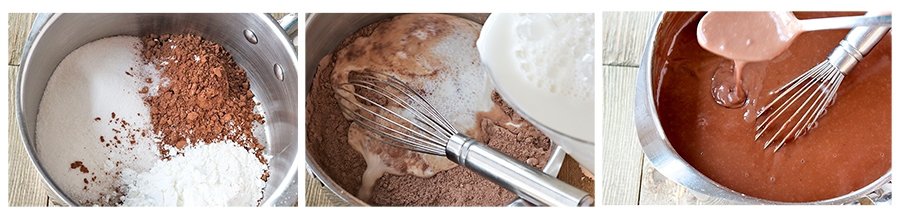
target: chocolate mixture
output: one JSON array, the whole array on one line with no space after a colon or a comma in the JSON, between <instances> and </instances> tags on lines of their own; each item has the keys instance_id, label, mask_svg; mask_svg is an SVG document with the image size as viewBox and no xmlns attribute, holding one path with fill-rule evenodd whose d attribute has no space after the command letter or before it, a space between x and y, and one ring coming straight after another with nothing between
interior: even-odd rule
<instances>
[{"instance_id":1,"label":"chocolate mixture","mask_svg":"<svg viewBox=\"0 0 900 219\"><path fill-rule=\"evenodd\" d=\"M161 75L169 81L159 88L158 95L146 97L146 102L150 109L154 132L162 134L163 144L174 146L181 150L187 144L202 142L213 142L219 140L230 140L244 146L249 150L254 150L260 160L265 163L262 155L264 146L253 136L252 129L255 123L263 124L263 117L254 111L255 104L249 82L245 71L235 63L230 54L220 45L193 35L158 35L152 34L143 38L143 58L157 65L161 71ZM161 145L159 150L164 154L168 153ZM139 92L146 93L148 89L142 88ZM146 82L153 82L148 78Z\"/></svg>"},{"instance_id":2,"label":"chocolate mixture","mask_svg":"<svg viewBox=\"0 0 900 219\"><path fill-rule=\"evenodd\" d=\"M361 155L347 144L347 132L350 122L342 116L340 108L335 98L329 74L332 63L319 67L307 100L307 140L308 150L327 174L347 191L357 191L361 184L361 178L366 165ZM503 205L513 200L516 196L473 172L461 167L457 167L428 178L421 178L407 175L401 176L386 174L376 183L370 204L378 205ZM503 125L489 119L483 119L479 121L483 130L487 135L484 142L493 148L510 155L529 164L540 167L546 164L550 143L549 139L511 110L495 93L492 100L502 104L504 113L517 121L522 121L525 125L516 129L508 129Z\"/></svg>"},{"instance_id":3,"label":"chocolate mixture","mask_svg":"<svg viewBox=\"0 0 900 219\"><path fill-rule=\"evenodd\" d=\"M487 205L500 205L507 204L516 197L514 194L487 180L483 177L463 167L457 167L428 178L405 176L384 175L375 187L373 194L372 202L381 205L436 205L440 206ZM480 127L483 134L479 139L489 146L511 156L532 166L541 167L545 165L549 155L550 140L532 125L528 123L501 100L495 91L492 95L492 100L501 107L503 114L512 118L513 123L527 124L517 128L512 128L502 125L507 121L496 121L488 117L479 117Z\"/></svg>"},{"instance_id":4,"label":"chocolate mixture","mask_svg":"<svg viewBox=\"0 0 900 219\"><path fill-rule=\"evenodd\" d=\"M307 150L327 175L346 190L354 193L359 190L366 164L362 156L348 144L348 130L351 124L341 113L332 85L332 76L337 58L328 54L319 64L307 101ZM448 170L436 173L433 177L423 178L410 175L397 175L385 174L376 182L369 203L376 205L504 205L513 200L515 195L482 177L462 167L455 167ZM513 122L523 124L520 128L507 126L505 121L497 121L498 116L484 115L477 116L478 136L473 136L491 147L525 162L538 167L545 165L550 145L549 139L515 113L501 100L497 94L493 92L492 101L500 107L491 113L501 114ZM345 40L335 51L339 51L357 38L370 34L377 23L364 28ZM399 72L415 72L416 69L395 69ZM437 27L436 32L445 31ZM379 48L387 46L378 44Z\"/></svg>"},{"instance_id":5,"label":"chocolate mixture","mask_svg":"<svg viewBox=\"0 0 900 219\"><path fill-rule=\"evenodd\" d=\"M696 27L701 14L696 14L687 25L683 27L674 39L662 39L654 54L665 59L654 61L662 66L659 73L662 80L656 80L659 116L666 136L681 157L709 178L731 189L752 196L770 200L794 202L815 201L838 197L868 185L886 173L891 167L891 39L889 32L876 46L847 76L838 91L836 103L827 109L827 113L809 133L790 143L776 153L762 148L765 140L754 141L755 112L775 97L767 93L823 61L846 35L848 30L817 31L801 34L786 51L771 61L747 63L743 77L750 101L741 108L729 109L716 104L711 93L716 81L711 80L717 73L734 75L732 61L715 55L700 47L696 38ZM794 13L801 19L847 15L847 13L809 13Z\"/></svg>"}]
</instances>

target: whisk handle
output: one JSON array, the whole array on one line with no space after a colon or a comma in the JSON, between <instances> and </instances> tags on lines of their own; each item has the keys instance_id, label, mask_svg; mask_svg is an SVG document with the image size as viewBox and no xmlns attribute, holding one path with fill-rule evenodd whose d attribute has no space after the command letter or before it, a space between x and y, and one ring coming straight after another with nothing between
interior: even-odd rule
<instances>
[{"instance_id":1,"label":"whisk handle","mask_svg":"<svg viewBox=\"0 0 900 219\"><path fill-rule=\"evenodd\" d=\"M829 55L828 60L843 73L847 74L864 56L868 54L881 39L891 28L890 26L864 26L853 28L844 39L840 42L838 47ZM881 12L871 12L866 14L868 16L873 16L885 14Z\"/></svg>"},{"instance_id":2,"label":"whisk handle","mask_svg":"<svg viewBox=\"0 0 900 219\"><path fill-rule=\"evenodd\" d=\"M590 194L542 172L524 163L506 155L462 134L452 136L446 147L446 154L449 159L485 177L510 191L514 192L520 197L536 205L561 206L589 206L593 204L593 199Z\"/></svg>"}]
</instances>

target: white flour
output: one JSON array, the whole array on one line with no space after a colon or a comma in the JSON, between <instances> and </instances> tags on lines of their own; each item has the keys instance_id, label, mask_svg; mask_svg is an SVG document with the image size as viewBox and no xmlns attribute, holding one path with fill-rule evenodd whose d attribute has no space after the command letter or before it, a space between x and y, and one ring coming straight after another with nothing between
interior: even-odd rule
<instances>
[{"instance_id":1,"label":"white flour","mask_svg":"<svg viewBox=\"0 0 900 219\"><path fill-rule=\"evenodd\" d=\"M148 106L143 103L144 95L154 95L163 81L153 65L145 65L140 55L140 39L136 37L118 36L101 39L87 44L71 52L57 67L48 82L39 107L36 129L36 148L37 156L48 175L65 195L77 203L83 205L115 205L127 198L125 205L228 205L255 206L262 195L262 188L266 183L260 179L266 167L255 156L232 142L198 145L169 161L160 161L158 148L160 136L153 135ZM149 94L138 93L144 85L149 87ZM146 77L152 79L151 85L145 82Z\"/></svg>"},{"instance_id":2,"label":"white flour","mask_svg":"<svg viewBox=\"0 0 900 219\"><path fill-rule=\"evenodd\" d=\"M178 155L167 161L158 160L149 171L141 173L128 169L122 172L121 179L128 185L123 205L128 206L255 206L262 197L262 190L267 184L260 178L267 167L241 146L231 141L208 144L200 144L187 147L183 150L183 155Z\"/></svg>"}]
</instances>

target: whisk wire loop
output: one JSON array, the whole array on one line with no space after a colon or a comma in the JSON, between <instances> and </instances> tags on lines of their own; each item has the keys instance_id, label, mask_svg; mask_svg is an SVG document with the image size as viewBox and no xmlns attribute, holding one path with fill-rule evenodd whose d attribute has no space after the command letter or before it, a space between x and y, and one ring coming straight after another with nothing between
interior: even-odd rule
<instances>
[{"instance_id":1,"label":"whisk wire loop","mask_svg":"<svg viewBox=\"0 0 900 219\"><path fill-rule=\"evenodd\" d=\"M374 81L366 80L355 80L351 83L358 83L363 88L385 97L392 102L400 105L400 109L414 109L413 103L406 102L406 98L402 98L391 92L385 92L387 91L392 91L388 89L381 90L375 88L386 86L396 89L398 91L403 92L403 90L395 86L379 84L375 84L379 82L373 78L366 78ZM428 118L419 111L413 110L411 111L404 111L406 112L410 112L414 114L413 116L416 121L418 121L432 129L439 129L435 126L438 126L433 120L421 118ZM449 140L449 137L443 136L436 133L428 132L425 128L418 125L420 123L411 122L411 124L419 130L424 131L432 137L437 138L444 142ZM399 118L406 118L398 114L391 111L393 115L397 116ZM370 101L369 104L377 104ZM370 100L367 97L366 100ZM384 105L390 105L389 103ZM385 108L385 106L380 106Z\"/></svg>"},{"instance_id":2,"label":"whisk wire loop","mask_svg":"<svg viewBox=\"0 0 900 219\"><path fill-rule=\"evenodd\" d=\"M414 137L406 132L387 126L392 125L408 131L412 131L411 129L392 120L376 112L361 104L351 100L347 96L339 95L342 98L341 105L350 104L354 105L357 110L349 110L350 107L343 107L345 115L349 115L355 122L363 128L369 131L365 133L375 134L400 143L406 148L418 151L433 147L434 145L439 144L437 140L430 138ZM374 103L374 101L362 96L351 92L356 98L368 103ZM380 107L378 104L374 106L379 109L386 112L391 115L398 116L397 113L389 109Z\"/></svg>"},{"instance_id":3,"label":"whisk wire loop","mask_svg":"<svg viewBox=\"0 0 900 219\"><path fill-rule=\"evenodd\" d=\"M833 103L836 96L836 92L845 74L825 60L803 74L772 92L778 95L759 112L757 119L763 119L756 127L755 139L757 140L767 133L773 133L763 146L764 149L774 145L776 152L788 142L797 138L814 128L819 118L823 116L828 106Z\"/></svg>"},{"instance_id":4,"label":"whisk wire loop","mask_svg":"<svg viewBox=\"0 0 900 219\"><path fill-rule=\"evenodd\" d=\"M459 132L440 113L419 94L407 84L392 76L372 72L352 74L348 81L338 85L341 99L340 103L345 114L370 133L387 139L378 139L393 141L392 145L420 152L437 155L446 155L445 147L451 136Z\"/></svg>"}]
</instances>

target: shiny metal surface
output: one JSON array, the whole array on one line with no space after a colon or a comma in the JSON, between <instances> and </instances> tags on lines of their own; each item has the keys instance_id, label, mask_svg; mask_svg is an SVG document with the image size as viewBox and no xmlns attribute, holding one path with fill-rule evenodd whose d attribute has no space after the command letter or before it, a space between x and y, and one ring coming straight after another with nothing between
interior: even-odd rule
<instances>
[{"instance_id":1,"label":"shiny metal surface","mask_svg":"<svg viewBox=\"0 0 900 219\"><path fill-rule=\"evenodd\" d=\"M541 171L553 177L558 177L561 168L564 160L566 156L566 152L557 145L553 144L551 147L550 152L551 154L547 163ZM519 198L508 205L510 207L526 207L535 206L535 205L523 199Z\"/></svg>"},{"instance_id":2,"label":"shiny metal surface","mask_svg":"<svg viewBox=\"0 0 900 219\"><path fill-rule=\"evenodd\" d=\"M829 62L846 75L865 55L867 55L871 50L891 28L890 26L879 26L877 27L857 27L852 29L845 38L840 42L840 46L831 53L828 58Z\"/></svg>"},{"instance_id":3,"label":"shiny metal surface","mask_svg":"<svg viewBox=\"0 0 900 219\"><path fill-rule=\"evenodd\" d=\"M267 115L264 127L267 139L260 139L268 144L265 153L273 157L269 160L270 175L261 206L283 206L296 204L298 191L297 180L299 154L298 150L297 107L299 103L297 95L298 65L296 50L279 24L266 14L53 14L38 16L28 39L20 68L20 77L16 87L19 91L17 114L24 143L31 159L51 189L68 205L77 205L71 198L61 192L53 178L47 175L37 155L47 149L35 144L35 127L39 104L48 81L58 63L73 50L87 43L106 37L121 35L131 35L140 36L152 33L191 33L219 43L229 51L237 63L247 71L252 89ZM243 30L251 30L259 40L257 44L248 43ZM276 64L283 66L283 81L276 78L272 68Z\"/></svg>"},{"instance_id":4,"label":"shiny metal surface","mask_svg":"<svg viewBox=\"0 0 900 219\"><path fill-rule=\"evenodd\" d=\"M306 86L305 95L309 95L316 72L317 65L323 57L334 50L342 40L363 27L370 24L400 14L366 14L362 13L342 14L326 14L307 14L306 40ZM330 191L349 204L359 206L368 206L368 204L354 196L354 192L349 192L336 183L320 166L311 153L306 153L307 170L312 174ZM551 157L544 171L553 173L557 172L561 166L565 153L557 146L552 146L551 151ZM471 14L450 14L483 24L489 14L469 13ZM510 206L530 206L525 201L517 200ZM307 148L315 147L307 144Z\"/></svg>"},{"instance_id":5,"label":"shiny metal surface","mask_svg":"<svg viewBox=\"0 0 900 219\"><path fill-rule=\"evenodd\" d=\"M512 192L523 199L536 205L555 206L589 206L593 204L593 199L588 193L563 182L524 163L493 149L462 134L458 133L452 136L446 147L446 156L455 162L473 171Z\"/></svg>"},{"instance_id":6,"label":"shiny metal surface","mask_svg":"<svg viewBox=\"0 0 900 219\"><path fill-rule=\"evenodd\" d=\"M673 148L667 138L661 126L656 108L653 80L659 78L654 71L661 67L652 65L658 57L653 57L654 49L659 37L672 37L680 30L682 23L665 20L665 14L661 13L658 17L656 24L652 27L642 59L638 73L635 108L635 120L637 132L643 151L652 164L658 171L669 179L696 192L716 198L727 200L734 204L838 204L859 203L858 199L863 198L874 191L884 191L881 187L892 179L890 171L872 183L860 189L842 196L820 201L801 203L790 203L762 199L745 195L725 187L708 178L687 163Z\"/></svg>"}]
</instances>

